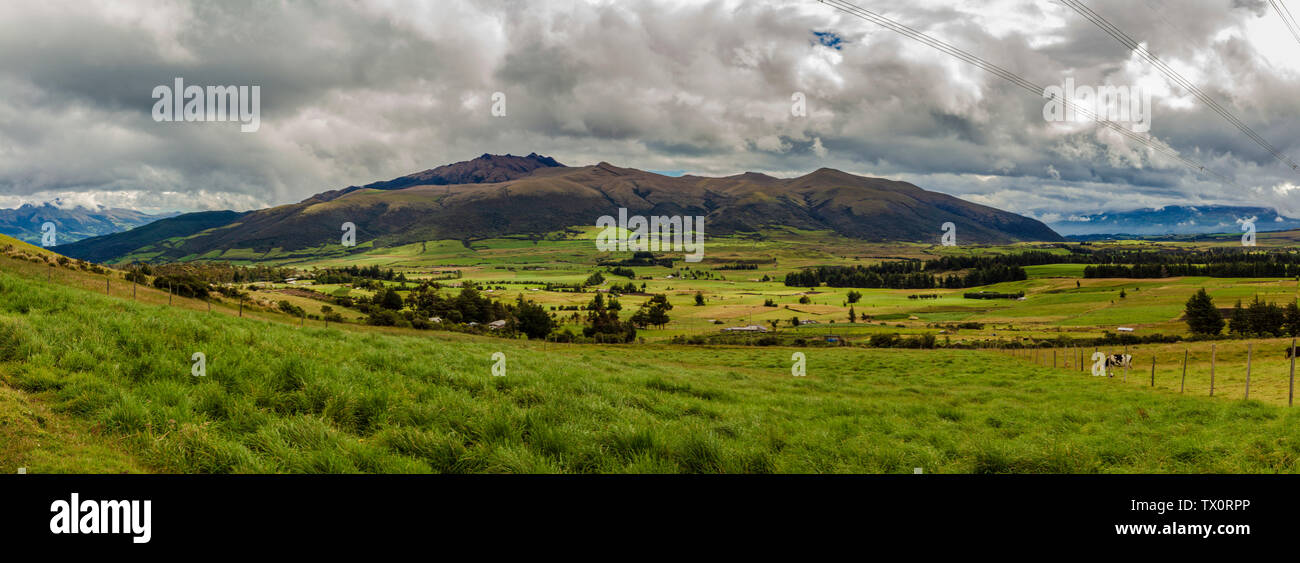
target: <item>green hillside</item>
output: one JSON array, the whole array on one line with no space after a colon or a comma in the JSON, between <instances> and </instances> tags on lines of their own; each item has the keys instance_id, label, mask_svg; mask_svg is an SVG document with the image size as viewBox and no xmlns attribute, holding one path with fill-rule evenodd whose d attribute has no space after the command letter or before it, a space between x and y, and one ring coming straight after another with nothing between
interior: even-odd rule
<instances>
[{"instance_id":1,"label":"green hillside","mask_svg":"<svg viewBox=\"0 0 1300 563\"><path fill-rule=\"evenodd\" d=\"M1292 472L1300 455L1300 414L1256 401L1229 401L1151 391L986 352L907 350L554 345L444 333L380 332L356 326L299 329L274 314L259 320L233 317L228 309L205 310L132 300L126 291L90 292L104 277L64 270L50 283L15 260L0 259L0 461L1 470L117 472L912 472L917 466L929 473L984 472ZM791 376L791 355L806 353L807 377ZM191 357L206 354L206 376L191 376ZM505 377L492 375L497 352L505 355Z\"/></svg>"}]
</instances>

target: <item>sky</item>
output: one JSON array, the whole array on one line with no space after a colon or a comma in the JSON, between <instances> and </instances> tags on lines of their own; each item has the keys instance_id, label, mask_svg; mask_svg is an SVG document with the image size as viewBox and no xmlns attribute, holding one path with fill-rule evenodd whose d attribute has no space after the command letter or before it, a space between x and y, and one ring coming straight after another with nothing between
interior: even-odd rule
<instances>
[{"instance_id":1,"label":"sky","mask_svg":"<svg viewBox=\"0 0 1300 563\"><path fill-rule=\"evenodd\" d=\"M753 170L790 178L824 167L892 179L1052 222L1099 213L1169 205L1250 205L1300 218L1300 176L1220 115L1058 0L854 0L855 4L919 30L1040 85L1112 85L1150 93L1150 132L1141 134L1230 180L1207 175L1094 123L1059 123L1044 118L1045 99L960 60L814 0L489 0L306 2L95 2L46 0L0 2L0 208L60 199L62 205L126 207L147 211L245 210L299 201L319 192L392 178L485 154L545 154L571 166L608 162L641 169L718 176ZM1284 154L1300 160L1300 42L1266 0L1083 0ZM259 86L260 127L243 133L238 123L156 121L153 91L179 77L191 85ZM493 115L493 94L504 94L504 116ZM1300 15L1300 0L1282 1ZM801 95L805 112L791 111Z\"/></svg>"}]
</instances>

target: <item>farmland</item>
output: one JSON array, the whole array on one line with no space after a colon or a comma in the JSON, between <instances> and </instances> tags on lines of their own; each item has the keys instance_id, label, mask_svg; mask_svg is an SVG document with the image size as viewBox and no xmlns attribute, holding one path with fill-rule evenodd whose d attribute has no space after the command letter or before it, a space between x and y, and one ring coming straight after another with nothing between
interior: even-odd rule
<instances>
[{"instance_id":1,"label":"farmland","mask_svg":"<svg viewBox=\"0 0 1300 563\"><path fill-rule=\"evenodd\" d=\"M1038 472L1295 472L1300 449L1297 412L1287 408L1290 366L1283 353L1289 338L1118 345L1100 351L1134 355L1133 368L1110 379L1079 371L1070 339L1100 337L1122 325L1142 334L1186 335L1182 304L1202 286L1225 308L1237 299L1294 300L1294 279L1081 279L1078 264L1030 266L1028 279L978 289L1026 295L1023 300L963 299L964 289L908 290L786 287L775 279L794 268L817 264L851 264L952 252L1008 253L1020 247L946 249L921 245L853 245L830 235L788 232L719 241L702 264L632 267L646 294L665 293L675 307L667 327L640 329L635 345L568 344L363 324L354 312L342 324L286 315L274 305L284 299L316 316L327 302L299 292L368 294L342 285L249 283L247 299L193 299L125 281L123 270L98 271L23 247L0 258L0 463L39 472L829 472L905 473ZM572 240L436 242L283 262L305 270L353 264L395 268L412 281L459 271L458 283L475 280L491 298L509 302L521 294L547 307L584 305L594 293L545 292L545 283L581 283L603 258L582 235ZM717 334L720 326L767 323L781 320L775 334L813 344L832 334L850 346L672 345L673 337ZM867 347L871 334L934 335L940 346L932 351ZM963 349L985 341L1034 345L1027 349ZM1250 400L1244 400L1246 347L1253 347ZM807 377L791 376L796 353L806 358ZM195 352L207 358L203 377L191 375ZM862 294L852 308L863 318L848 322L850 290ZM753 271L720 268L742 260L760 264ZM629 293L623 316L646 297ZM1214 397L1210 397L1210 347L1214 349ZM817 324L789 325L794 315ZM606 274L606 285L630 280Z\"/></svg>"}]
</instances>

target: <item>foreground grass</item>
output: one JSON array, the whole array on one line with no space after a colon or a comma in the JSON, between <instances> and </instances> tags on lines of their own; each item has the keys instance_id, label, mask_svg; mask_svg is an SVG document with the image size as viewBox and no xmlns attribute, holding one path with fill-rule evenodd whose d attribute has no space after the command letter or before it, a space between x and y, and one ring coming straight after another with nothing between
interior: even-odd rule
<instances>
[{"instance_id":1,"label":"foreground grass","mask_svg":"<svg viewBox=\"0 0 1300 563\"><path fill-rule=\"evenodd\" d=\"M917 466L931 472L1295 472L1300 451L1300 414L1257 402L1174 395L1037 366L988 352L833 349L807 349L807 378L791 377L791 350L656 346L547 348L525 342L437 334L409 336L289 326L127 301L0 271L0 419L17 431L0 430L0 470L22 462L30 471L299 472L911 472ZM198 351L207 355L207 377L191 377L191 356ZM35 431L31 423L44 411L63 422ZM494 352L506 355L506 377L493 377Z\"/></svg>"}]
</instances>

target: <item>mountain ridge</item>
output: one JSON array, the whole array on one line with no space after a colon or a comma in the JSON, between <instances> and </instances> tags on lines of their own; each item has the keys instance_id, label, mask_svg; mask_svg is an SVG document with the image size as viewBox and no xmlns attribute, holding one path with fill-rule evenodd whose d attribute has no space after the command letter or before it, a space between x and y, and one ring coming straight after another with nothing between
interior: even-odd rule
<instances>
[{"instance_id":1,"label":"mountain ridge","mask_svg":"<svg viewBox=\"0 0 1300 563\"><path fill-rule=\"evenodd\" d=\"M55 223L57 242L70 242L120 232L178 214L172 213L150 214L130 209L98 207L93 209L83 206L66 207L46 202L39 205L26 203L16 208L0 209L0 234L4 234L29 243L40 245L42 237L42 225L47 222Z\"/></svg>"},{"instance_id":2,"label":"mountain ridge","mask_svg":"<svg viewBox=\"0 0 1300 563\"><path fill-rule=\"evenodd\" d=\"M648 216L680 215L705 216L709 234L752 232L773 226L832 231L858 240L939 242L943 222L958 225L958 243L1005 243L1021 241L1064 241L1062 237L1041 222L898 181L860 176L826 167L796 178L778 178L751 172L726 177L666 176L602 162L588 166L570 167L534 153L524 157L486 155L383 182L320 193L300 202L245 213L223 224L190 221L189 228L155 227L182 238L161 246L140 236L127 245L120 242L128 237L113 235L59 248L75 258L109 260L129 254L120 249L139 243L158 259L173 260L232 249L251 249L260 253L275 248L293 251L339 242L342 223L357 225L357 242L374 241L375 246L392 246L427 240L490 238L503 235L542 234L582 225L594 225L597 218L625 208L629 214ZM478 180L466 183L446 183L454 180Z\"/></svg>"}]
</instances>

